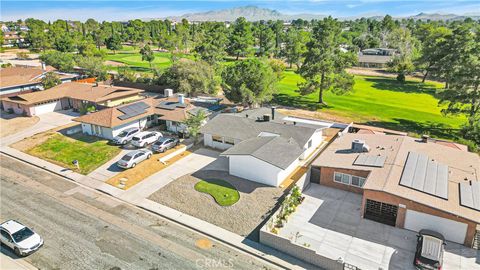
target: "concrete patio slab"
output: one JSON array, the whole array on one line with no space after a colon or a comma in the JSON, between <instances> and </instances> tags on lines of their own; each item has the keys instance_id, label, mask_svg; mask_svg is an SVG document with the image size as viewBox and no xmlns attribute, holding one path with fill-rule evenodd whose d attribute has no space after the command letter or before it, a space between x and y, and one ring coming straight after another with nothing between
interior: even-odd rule
<instances>
[{"instance_id":1,"label":"concrete patio slab","mask_svg":"<svg viewBox=\"0 0 480 270\"><path fill-rule=\"evenodd\" d=\"M315 184L311 185L304 193L306 199L291 216L286 224L280 230L278 235L289 239L296 244L307 246L323 256L335 260L340 258L347 263L363 269L414 269L413 262L416 245L416 232L390 226L361 218L361 195ZM480 252L455 243L447 242L444 258L444 269L480 269Z\"/></svg>"},{"instance_id":2,"label":"concrete patio slab","mask_svg":"<svg viewBox=\"0 0 480 270\"><path fill-rule=\"evenodd\" d=\"M56 112L52 112L39 115L40 120L36 124L29 128L23 130L19 132L5 137L1 139L0 146L6 146L12 144L25 138L30 137L36 134L68 124L73 123L72 119L80 115L69 111L58 111Z\"/></svg>"}]
</instances>

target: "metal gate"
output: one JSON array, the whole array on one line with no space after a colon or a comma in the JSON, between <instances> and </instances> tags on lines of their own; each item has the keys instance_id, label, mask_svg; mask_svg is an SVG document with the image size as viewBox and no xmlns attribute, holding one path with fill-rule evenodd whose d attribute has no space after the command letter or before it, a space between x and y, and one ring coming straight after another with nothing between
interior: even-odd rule
<instances>
[{"instance_id":1,"label":"metal gate","mask_svg":"<svg viewBox=\"0 0 480 270\"><path fill-rule=\"evenodd\" d=\"M367 199L365 213L365 218L379 222L388 225L395 226L396 222L397 214L398 210L398 206L393 205L372 200Z\"/></svg>"}]
</instances>

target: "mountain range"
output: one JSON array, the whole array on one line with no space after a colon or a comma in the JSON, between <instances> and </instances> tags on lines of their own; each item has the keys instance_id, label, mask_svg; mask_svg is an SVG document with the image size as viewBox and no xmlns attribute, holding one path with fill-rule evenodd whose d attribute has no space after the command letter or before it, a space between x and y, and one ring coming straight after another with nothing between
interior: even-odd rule
<instances>
[{"instance_id":1,"label":"mountain range","mask_svg":"<svg viewBox=\"0 0 480 270\"><path fill-rule=\"evenodd\" d=\"M244 6L242 7L237 7L228 9L214 10L205 12L189 13L179 16L173 16L165 18L170 20L179 21L186 18L189 21L233 21L240 17L245 17L248 21L271 20L276 20L291 21L295 19L302 19L306 20L321 19L329 15L317 14L309 14L305 13L301 14L284 14L276 10L261 8L254 6ZM417 20L446 20L450 21L455 20L463 20L468 17L476 20L480 20L480 14L470 15L442 14L434 13L430 14L426 13L421 13L416 15L404 17L394 17L395 19L410 18ZM353 17L341 17L340 20L348 20L360 18L362 16L357 16ZM368 18L378 19L382 19L384 16L371 16Z\"/></svg>"}]
</instances>

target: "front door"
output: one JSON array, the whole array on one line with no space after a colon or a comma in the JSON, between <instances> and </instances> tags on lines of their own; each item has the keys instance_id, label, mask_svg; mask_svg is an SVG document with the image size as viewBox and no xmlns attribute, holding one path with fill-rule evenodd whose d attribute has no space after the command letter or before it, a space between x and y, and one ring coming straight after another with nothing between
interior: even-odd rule
<instances>
[{"instance_id":1,"label":"front door","mask_svg":"<svg viewBox=\"0 0 480 270\"><path fill-rule=\"evenodd\" d=\"M395 226L396 222L397 214L398 210L398 206L367 199L364 217L368 219L376 221L388 225Z\"/></svg>"}]
</instances>

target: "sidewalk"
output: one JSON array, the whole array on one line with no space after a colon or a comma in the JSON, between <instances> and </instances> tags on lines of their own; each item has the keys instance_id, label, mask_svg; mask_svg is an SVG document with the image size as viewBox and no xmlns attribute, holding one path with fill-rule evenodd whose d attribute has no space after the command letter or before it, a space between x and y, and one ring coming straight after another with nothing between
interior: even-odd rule
<instances>
[{"instance_id":1,"label":"sidewalk","mask_svg":"<svg viewBox=\"0 0 480 270\"><path fill-rule=\"evenodd\" d=\"M172 221L199 232L225 243L235 247L245 252L279 266L288 269L312 269L313 266L286 254L243 237L207 222L144 198L140 196L136 198L131 196L126 196L125 191L121 190L103 182L90 177L83 175L41 159L27 154L12 148L4 146L0 148L0 153L7 155L66 178L88 187L110 195L120 200L161 216Z\"/></svg>"},{"instance_id":2,"label":"sidewalk","mask_svg":"<svg viewBox=\"0 0 480 270\"><path fill-rule=\"evenodd\" d=\"M6 254L4 254L4 249L0 254L0 269L3 270L37 270L37 268L32 265L24 260L19 258L15 259L11 257Z\"/></svg>"}]
</instances>

